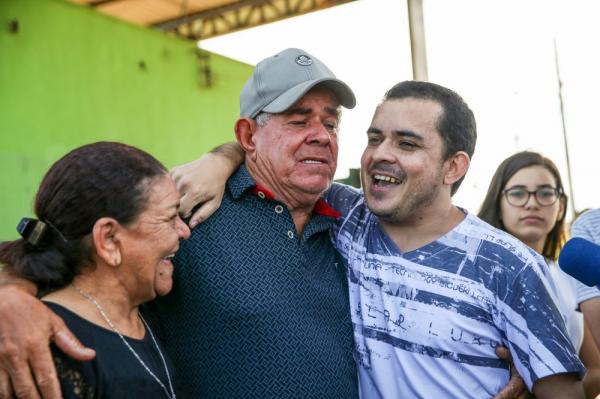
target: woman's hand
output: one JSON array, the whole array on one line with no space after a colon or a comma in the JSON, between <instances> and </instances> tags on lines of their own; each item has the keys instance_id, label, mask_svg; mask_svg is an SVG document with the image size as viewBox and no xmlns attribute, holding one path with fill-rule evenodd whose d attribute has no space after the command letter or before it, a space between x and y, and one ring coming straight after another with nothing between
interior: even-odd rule
<instances>
[{"instance_id":1,"label":"woman's hand","mask_svg":"<svg viewBox=\"0 0 600 399\"><path fill-rule=\"evenodd\" d=\"M510 379L507 385L492 399L525 399L534 397L529 392L522 378L516 370L510 351L505 346L498 346L496 349L496 355L509 364L510 374Z\"/></svg>"}]
</instances>

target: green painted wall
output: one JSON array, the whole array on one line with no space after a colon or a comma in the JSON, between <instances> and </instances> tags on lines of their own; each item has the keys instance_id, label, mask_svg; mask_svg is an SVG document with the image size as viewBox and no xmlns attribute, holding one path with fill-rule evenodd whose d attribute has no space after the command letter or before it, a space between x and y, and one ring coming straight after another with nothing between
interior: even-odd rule
<instances>
[{"instance_id":1,"label":"green painted wall","mask_svg":"<svg viewBox=\"0 0 600 399\"><path fill-rule=\"evenodd\" d=\"M177 39L155 31L131 25L100 14L90 9L60 0L0 0L0 240L17 238L15 227L20 217L32 215L32 203L38 185L48 167L63 154L82 144L102 140L120 141L140 147L153 154L168 167L191 160L218 144L233 139L233 123L238 114L238 98L241 87L251 73L251 66L213 54L209 58L213 86L207 88L194 43ZM11 21L18 21L18 31L11 31Z\"/></svg>"}]
</instances>

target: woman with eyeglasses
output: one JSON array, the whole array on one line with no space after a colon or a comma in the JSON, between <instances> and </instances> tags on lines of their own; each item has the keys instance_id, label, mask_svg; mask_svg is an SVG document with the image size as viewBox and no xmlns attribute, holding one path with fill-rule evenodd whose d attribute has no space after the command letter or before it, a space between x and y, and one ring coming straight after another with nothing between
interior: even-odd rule
<instances>
[{"instance_id":1,"label":"woman with eyeglasses","mask_svg":"<svg viewBox=\"0 0 600 399\"><path fill-rule=\"evenodd\" d=\"M549 272L558 291L558 306L565 319L567 330L573 343L588 371L583 381L587 398L595 398L600 392L600 355L590 331L584 321L584 316L579 310L579 305L585 301L600 296L600 292L595 288L587 287L560 270L556 262L561 248L566 240L564 221L567 207L567 199L558 169L551 160L537 153L525 151L513 155L502 162L496 171L478 215L482 219L495 227L512 234L544 257L549 267Z\"/></svg>"}]
</instances>

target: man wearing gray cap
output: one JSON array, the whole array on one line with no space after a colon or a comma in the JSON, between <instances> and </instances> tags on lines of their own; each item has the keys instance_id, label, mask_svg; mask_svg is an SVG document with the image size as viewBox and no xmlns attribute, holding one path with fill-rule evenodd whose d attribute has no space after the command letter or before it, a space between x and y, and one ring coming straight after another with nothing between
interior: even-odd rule
<instances>
[{"instance_id":1,"label":"man wearing gray cap","mask_svg":"<svg viewBox=\"0 0 600 399\"><path fill-rule=\"evenodd\" d=\"M214 216L196 228L189 240L183 242L175 259L174 289L170 295L153 304L161 321L165 343L191 396L209 398L358 398L357 373L352 355L353 342L346 277L338 254L333 248L327 232L339 214L319 198L330 185L337 165L337 132L341 106L352 108L355 104L354 93L318 59L299 49L288 49L259 63L240 94L240 117L235 124L236 139L245 152L245 162L228 181L222 204ZM20 342L32 341L30 331L56 331L65 328L44 326L34 320L49 320L40 304L36 309L23 309L31 324L1 325L0 336L8 329L20 331ZM35 371L50 368L32 364L35 381L48 380L49 375L37 375ZM0 364L8 364L8 371L19 367L0 357ZM23 344L22 353L30 353L30 348ZM1 289L0 301L7 295ZM18 346L19 342L6 342Z\"/></svg>"},{"instance_id":2,"label":"man wearing gray cap","mask_svg":"<svg viewBox=\"0 0 600 399\"><path fill-rule=\"evenodd\" d=\"M329 187L335 173L338 148L336 136L341 105L351 109L355 104L354 95L348 86L336 78L323 63L302 50L288 49L259 63L242 90L240 98L241 117L235 123L236 140L246 153L245 162L228 181L221 208L212 217L197 227L189 240L183 242L175 260L176 278L172 295L158 303L164 326L167 347L176 361L183 378L193 384L194 397L352 398L357 396L357 376L352 355L353 344L346 281L341 261L330 243L327 230L333 225L336 213L319 197Z\"/></svg>"}]
</instances>

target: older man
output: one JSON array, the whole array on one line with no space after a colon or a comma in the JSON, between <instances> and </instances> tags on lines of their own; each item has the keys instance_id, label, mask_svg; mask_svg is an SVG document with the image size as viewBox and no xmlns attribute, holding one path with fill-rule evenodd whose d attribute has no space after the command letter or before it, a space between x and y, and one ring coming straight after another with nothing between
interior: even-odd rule
<instances>
[{"instance_id":1,"label":"older man","mask_svg":"<svg viewBox=\"0 0 600 399\"><path fill-rule=\"evenodd\" d=\"M339 256L330 243L328 232L338 214L319 198L329 186L336 168L337 152L337 132L341 106L351 108L356 104L352 91L319 60L302 50L288 49L259 63L243 89L240 98L241 116L235 124L236 139L246 154L245 162L229 180L222 207L210 220L196 228L190 239L182 244L176 258L176 272L173 292L167 299L156 304L163 322L166 344L192 398L357 398L357 374L352 354L353 345L346 277ZM19 354L31 353L34 345L44 351L53 331L65 329L57 324L34 322L54 317L19 290L9 287L0 290L0 334L5 345L0 353L0 366L10 373L16 391L22 397L36 397L27 363L31 361L34 376L46 397L59 397L47 357L35 362ZM9 322L15 312L29 316L29 324L21 320ZM10 294L11 309L2 305Z\"/></svg>"},{"instance_id":2,"label":"older man","mask_svg":"<svg viewBox=\"0 0 600 399\"><path fill-rule=\"evenodd\" d=\"M214 216L198 227L190 239L184 242L176 258L177 281L173 294L160 303L165 324L166 342L172 356L180 361L182 377L193 383L195 397L353 397L357 396L356 375L352 357L352 336L344 271L340 260L330 244L327 233L335 221L335 212L319 198L330 185L336 168L339 104L353 108L355 99L349 88L335 77L320 61L302 50L289 49L260 63L241 93L241 117L235 124L236 139L246 154L244 165L229 179L222 207Z\"/></svg>"}]
</instances>

